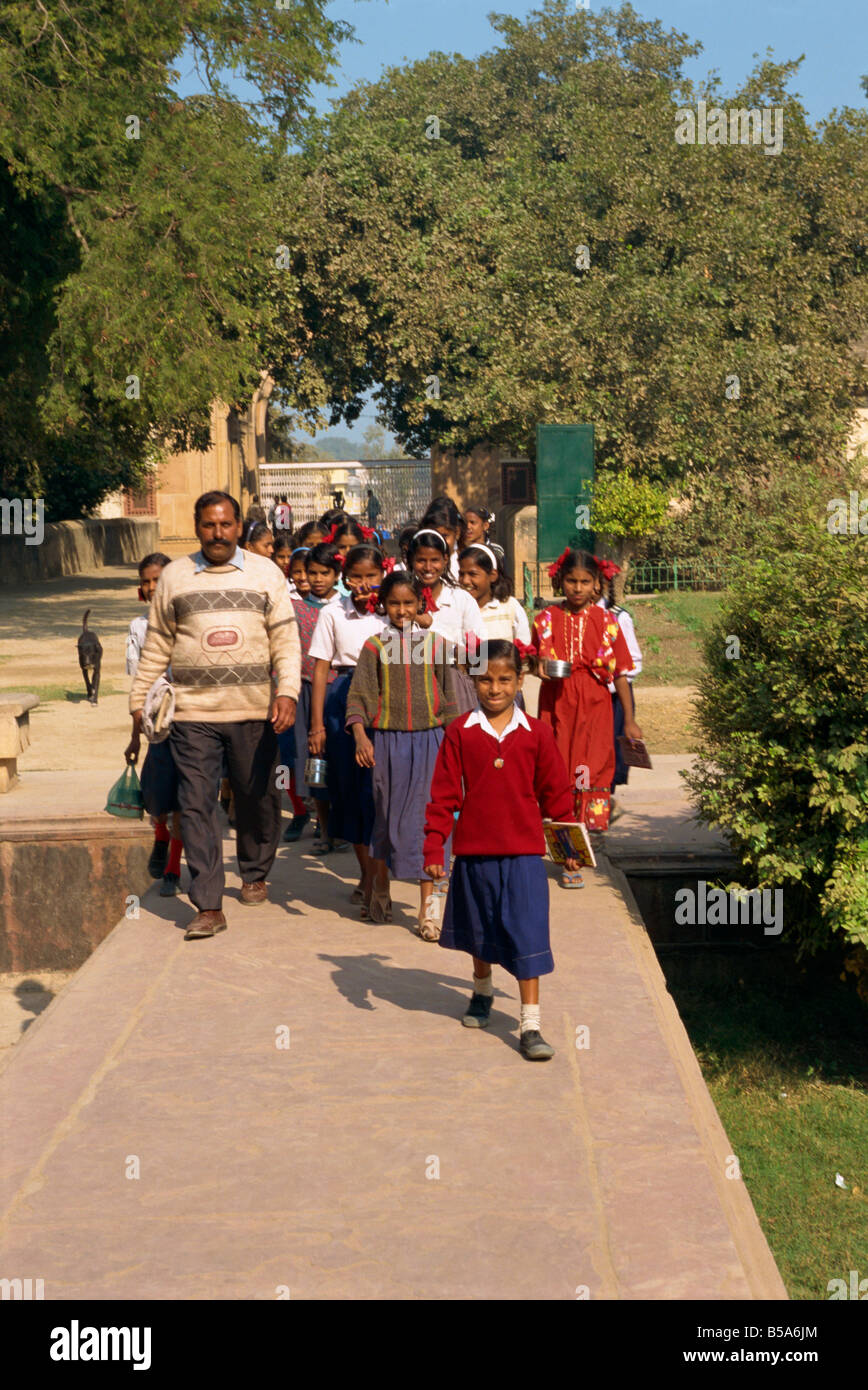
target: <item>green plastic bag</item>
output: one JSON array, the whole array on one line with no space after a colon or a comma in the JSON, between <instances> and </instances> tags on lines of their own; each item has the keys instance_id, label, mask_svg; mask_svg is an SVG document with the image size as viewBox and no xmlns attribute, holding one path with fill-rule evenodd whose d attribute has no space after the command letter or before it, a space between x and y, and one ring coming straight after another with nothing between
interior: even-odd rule
<instances>
[{"instance_id":1,"label":"green plastic bag","mask_svg":"<svg viewBox=\"0 0 868 1390\"><path fill-rule=\"evenodd\" d=\"M130 763L109 792L105 809L108 813L118 817L141 819L144 817L144 803L139 779L134 766Z\"/></svg>"}]
</instances>

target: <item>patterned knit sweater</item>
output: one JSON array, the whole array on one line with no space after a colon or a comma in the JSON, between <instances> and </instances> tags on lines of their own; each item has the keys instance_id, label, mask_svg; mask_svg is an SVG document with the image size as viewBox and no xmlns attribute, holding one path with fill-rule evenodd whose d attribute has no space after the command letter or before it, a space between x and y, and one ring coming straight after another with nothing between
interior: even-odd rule
<instances>
[{"instance_id":1,"label":"patterned knit sweater","mask_svg":"<svg viewBox=\"0 0 868 1390\"><path fill-rule=\"evenodd\" d=\"M439 635L417 628L407 635L390 625L379 635L368 638L361 652L348 692L346 728L355 723L382 730L419 731L443 726L458 715L453 688L454 645Z\"/></svg>"},{"instance_id":2,"label":"patterned knit sweater","mask_svg":"<svg viewBox=\"0 0 868 1390\"><path fill-rule=\"evenodd\" d=\"M176 697L175 720L214 723L267 719L272 697L272 670L276 677L278 696L299 697L301 655L297 623L283 573L271 560L246 551L243 571L227 564L208 566L197 573L192 555L174 561L163 569L150 610L147 635L130 696L130 712L142 709L149 686L171 664Z\"/></svg>"}]
</instances>

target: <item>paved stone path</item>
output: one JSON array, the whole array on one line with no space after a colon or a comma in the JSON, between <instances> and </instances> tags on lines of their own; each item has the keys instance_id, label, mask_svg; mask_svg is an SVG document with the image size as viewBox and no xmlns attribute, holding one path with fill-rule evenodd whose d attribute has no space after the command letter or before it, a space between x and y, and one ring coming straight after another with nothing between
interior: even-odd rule
<instances>
[{"instance_id":1,"label":"paved stone path","mask_svg":"<svg viewBox=\"0 0 868 1390\"><path fill-rule=\"evenodd\" d=\"M725 1177L729 1147L643 927L622 894L623 878L603 858L581 893L551 885L555 975L542 981L543 1030L558 1052L549 1064L528 1064L517 1050L518 990L512 978L496 971L496 1003L488 1033L461 1028L470 976L467 959L414 936L414 889L395 886L395 923L377 927L360 922L348 899L354 880L348 854L316 859L305 840L280 850L268 907L247 910L237 901L238 877L229 876L227 932L211 941L184 943L181 930L193 912L187 900L146 895L139 920L123 920L5 1058L0 1083L0 1277L44 1278L46 1298L169 1299L390 1298L603 1299L782 1298L786 1295L742 1183ZM658 804L679 815L671 769L659 768ZM655 798L636 772L629 796Z\"/></svg>"}]
</instances>

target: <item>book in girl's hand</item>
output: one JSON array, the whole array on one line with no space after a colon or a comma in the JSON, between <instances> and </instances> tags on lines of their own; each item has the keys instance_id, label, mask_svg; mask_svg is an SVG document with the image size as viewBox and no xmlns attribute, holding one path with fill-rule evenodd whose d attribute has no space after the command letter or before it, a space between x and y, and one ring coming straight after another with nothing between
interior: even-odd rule
<instances>
[{"instance_id":1,"label":"book in girl's hand","mask_svg":"<svg viewBox=\"0 0 868 1390\"><path fill-rule=\"evenodd\" d=\"M585 866L596 867L596 862L587 830L584 824L564 822L544 821L543 828L547 846L548 855L555 863L562 864L569 858L576 859Z\"/></svg>"},{"instance_id":2,"label":"book in girl's hand","mask_svg":"<svg viewBox=\"0 0 868 1390\"><path fill-rule=\"evenodd\" d=\"M617 740L625 766L652 769L652 763L645 743L641 740L631 740L624 736L619 736Z\"/></svg>"}]
</instances>

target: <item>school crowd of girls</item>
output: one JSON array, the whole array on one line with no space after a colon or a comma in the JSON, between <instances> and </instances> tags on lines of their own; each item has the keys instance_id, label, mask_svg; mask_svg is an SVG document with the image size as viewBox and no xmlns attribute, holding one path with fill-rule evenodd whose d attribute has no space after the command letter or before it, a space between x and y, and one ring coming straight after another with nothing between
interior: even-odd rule
<instances>
[{"instance_id":1,"label":"school crowd of girls","mask_svg":"<svg viewBox=\"0 0 868 1390\"><path fill-rule=\"evenodd\" d=\"M491 965L498 964L518 978L521 996L521 1050L530 1060L544 1060L554 1053L539 1032L539 977L552 971L542 818L584 821L590 831L607 828L614 785L627 774L616 766L615 730L639 740L630 683L642 665L631 622L611 601L612 566L568 547L550 569L557 601L538 614L532 626L513 593L502 550L487 535L493 519L484 509L467 508L463 515L443 496L398 537L399 557L386 558L379 535L336 509L288 536L256 521L245 528L245 548L272 558L285 574L297 616L302 653L302 682L294 727L280 736L281 765L294 812L283 839L296 842L315 814L315 853L354 849L360 877L351 897L364 921L391 921L390 878L419 883L418 933L421 939L468 952L473 960L473 990L464 1025L487 1027L492 998ZM527 717L520 687L528 669L542 676L538 720ZM326 786L306 785L307 757L326 759ZM582 886L579 862L568 859L560 879L564 887ZM567 678L549 679L544 663L551 659L570 662ZM450 851L454 862L444 907L441 891L449 875Z\"/></svg>"}]
</instances>

